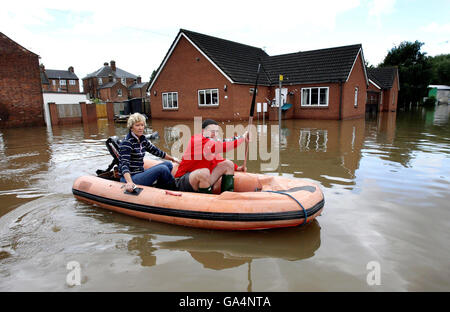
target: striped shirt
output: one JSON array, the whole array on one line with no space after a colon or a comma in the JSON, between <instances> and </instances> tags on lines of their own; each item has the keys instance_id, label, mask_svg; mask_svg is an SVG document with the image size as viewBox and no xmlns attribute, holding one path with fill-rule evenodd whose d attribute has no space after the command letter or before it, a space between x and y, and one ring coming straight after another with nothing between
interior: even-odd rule
<instances>
[{"instance_id":1,"label":"striped shirt","mask_svg":"<svg viewBox=\"0 0 450 312\"><path fill-rule=\"evenodd\" d=\"M120 146L119 155L119 172L122 177L127 172L133 175L144 171L144 157L146 151L156 156L161 158L165 158L166 154L165 152L161 150L146 139L144 135L143 135L138 139L136 135L130 131L126 137L122 142Z\"/></svg>"}]
</instances>

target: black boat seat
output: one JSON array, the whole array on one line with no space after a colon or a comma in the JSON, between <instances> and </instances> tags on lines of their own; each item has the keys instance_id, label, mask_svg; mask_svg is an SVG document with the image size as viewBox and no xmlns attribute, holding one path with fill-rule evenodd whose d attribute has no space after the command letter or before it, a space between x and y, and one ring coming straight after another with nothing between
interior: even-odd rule
<instances>
[{"instance_id":1,"label":"black boat seat","mask_svg":"<svg viewBox=\"0 0 450 312\"><path fill-rule=\"evenodd\" d=\"M106 170L104 170L98 169L96 172L98 176L105 176L106 173L109 173L114 166L119 165L119 156L120 146L122 142L122 140L120 140L118 136L112 136L107 139L105 143L107 148L109 152L113 158L113 160ZM153 133L145 135L146 139L150 141L159 138L159 135L157 131L153 132Z\"/></svg>"}]
</instances>

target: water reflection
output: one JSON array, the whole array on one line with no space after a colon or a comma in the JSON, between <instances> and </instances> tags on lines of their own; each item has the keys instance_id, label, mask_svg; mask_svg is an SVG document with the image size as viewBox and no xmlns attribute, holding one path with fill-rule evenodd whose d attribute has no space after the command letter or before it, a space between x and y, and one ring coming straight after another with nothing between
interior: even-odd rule
<instances>
[{"instance_id":1,"label":"water reflection","mask_svg":"<svg viewBox=\"0 0 450 312\"><path fill-rule=\"evenodd\" d=\"M250 262L254 259L267 258L283 259L291 261L295 261L310 258L320 246L320 226L316 219L312 223L304 227L299 227L267 231L245 232L196 231L191 232L190 237L172 241L161 242L157 247L165 249L185 251L189 252L194 259L203 264L204 267L216 270L220 270L238 266Z\"/></svg>"},{"instance_id":2,"label":"water reflection","mask_svg":"<svg viewBox=\"0 0 450 312\"><path fill-rule=\"evenodd\" d=\"M154 252L159 249L155 247L152 241L156 239L156 236L151 234L145 234L142 236L135 236L127 243L127 247L130 252L136 251L138 256L141 258L141 266L152 266L156 265L156 256Z\"/></svg>"},{"instance_id":3,"label":"water reflection","mask_svg":"<svg viewBox=\"0 0 450 312\"><path fill-rule=\"evenodd\" d=\"M433 125L435 125L439 126L448 124L450 113L450 105L446 105L444 104L442 105L438 105L435 109L433 121Z\"/></svg>"},{"instance_id":4,"label":"water reflection","mask_svg":"<svg viewBox=\"0 0 450 312\"><path fill-rule=\"evenodd\" d=\"M255 259L269 258L282 259L290 261L295 261L313 257L315 252L319 249L321 243L319 222L316 220L303 227L255 231L218 231L190 228L155 222L150 223L130 217L119 215L112 216L108 211L101 209L94 211L88 208L80 212L84 216L91 216L102 223L109 224L113 223L120 228L127 227L126 233L130 234L134 237L127 243L127 249L140 257L142 266L156 266L157 258L155 252L159 250L172 250L188 252L192 258L200 263L206 268L217 270L221 270L240 266Z\"/></svg>"},{"instance_id":5,"label":"water reflection","mask_svg":"<svg viewBox=\"0 0 450 312\"><path fill-rule=\"evenodd\" d=\"M348 186L354 186L355 171L359 168L359 162L361 158L361 150L364 141L365 127L365 123L364 119L357 119L342 121L288 120L284 121L283 126L290 130L289 135L285 136L282 130L282 140L286 140L286 146L280 151L281 172L300 178L307 178L319 181L326 187L330 187L335 183L344 184Z\"/></svg>"},{"instance_id":6,"label":"water reflection","mask_svg":"<svg viewBox=\"0 0 450 312\"><path fill-rule=\"evenodd\" d=\"M43 128L2 129L0 133L0 197L1 203L0 216L15 208L20 204L24 203L32 199L47 194L46 190L33 186L38 179L39 174L49 171L51 154L47 137L47 129Z\"/></svg>"}]
</instances>

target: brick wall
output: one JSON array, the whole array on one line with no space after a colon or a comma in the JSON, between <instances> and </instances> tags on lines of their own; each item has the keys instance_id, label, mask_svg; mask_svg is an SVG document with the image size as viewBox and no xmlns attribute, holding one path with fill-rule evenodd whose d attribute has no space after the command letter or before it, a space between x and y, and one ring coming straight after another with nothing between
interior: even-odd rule
<instances>
[{"instance_id":1,"label":"brick wall","mask_svg":"<svg viewBox=\"0 0 450 312\"><path fill-rule=\"evenodd\" d=\"M124 101L128 99L128 92L127 88L120 83L116 83L115 85L110 88L106 88L98 90L100 91L99 98L103 101L107 101L120 102ZM122 89L122 96L118 96L118 89Z\"/></svg>"},{"instance_id":2,"label":"brick wall","mask_svg":"<svg viewBox=\"0 0 450 312\"><path fill-rule=\"evenodd\" d=\"M383 92L383 106L382 110L388 112L388 111L393 112L397 111L398 97L399 86L398 83L398 78L399 77L395 76L394 81L392 88Z\"/></svg>"},{"instance_id":3,"label":"brick wall","mask_svg":"<svg viewBox=\"0 0 450 312\"><path fill-rule=\"evenodd\" d=\"M141 98L146 97L146 86L142 87L144 88L135 88L130 90L129 93L129 97L132 98Z\"/></svg>"},{"instance_id":4,"label":"brick wall","mask_svg":"<svg viewBox=\"0 0 450 312\"><path fill-rule=\"evenodd\" d=\"M60 85L60 80L64 80L62 79L49 79L50 84L48 85L42 85L44 86L48 86L48 89L42 88L46 91L62 92L75 93L79 93L80 91L79 80L75 80L75 85L70 85L69 79L64 79L66 83L65 85Z\"/></svg>"},{"instance_id":5,"label":"brick wall","mask_svg":"<svg viewBox=\"0 0 450 312\"><path fill-rule=\"evenodd\" d=\"M288 102L293 104L294 113L293 118L302 119L339 119L340 89L340 85L336 83L323 83L319 84L306 84L291 86L288 87L288 93L293 91L294 95L290 96L288 94ZM312 87L329 87L329 98L327 107L309 107L301 106L301 96L302 88L309 88Z\"/></svg>"},{"instance_id":6,"label":"brick wall","mask_svg":"<svg viewBox=\"0 0 450 312\"><path fill-rule=\"evenodd\" d=\"M25 126L44 125L43 108L43 100L41 88L40 70L38 56L22 48L5 36L0 33L0 110L4 116L8 115L8 119L0 121L0 127L12 127Z\"/></svg>"},{"instance_id":7,"label":"brick wall","mask_svg":"<svg viewBox=\"0 0 450 312\"><path fill-rule=\"evenodd\" d=\"M367 98L367 86L364 71L364 65L362 61L361 54L359 54L352 70L350 76L348 80L344 85L343 95L342 114L342 119L346 119L357 118L363 117L365 114ZM354 105L355 101L355 88L358 88L357 104L356 108Z\"/></svg>"},{"instance_id":8,"label":"brick wall","mask_svg":"<svg viewBox=\"0 0 450 312\"><path fill-rule=\"evenodd\" d=\"M83 79L83 92L89 94L91 98L98 98L98 93L97 95L98 87L102 86L100 84L99 86L98 80L96 77L94 78ZM102 78L103 85L109 82L108 78L107 77L103 77L105 78Z\"/></svg>"}]
</instances>

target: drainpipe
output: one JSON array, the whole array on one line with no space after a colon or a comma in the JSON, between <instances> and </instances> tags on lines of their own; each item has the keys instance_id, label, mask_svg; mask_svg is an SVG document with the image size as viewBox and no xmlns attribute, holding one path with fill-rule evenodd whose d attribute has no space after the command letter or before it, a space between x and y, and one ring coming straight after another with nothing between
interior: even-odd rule
<instances>
[{"instance_id":1,"label":"drainpipe","mask_svg":"<svg viewBox=\"0 0 450 312\"><path fill-rule=\"evenodd\" d=\"M340 92L339 109L339 120L343 119L342 118L342 107L343 91L343 80L339 80L340 86Z\"/></svg>"}]
</instances>

